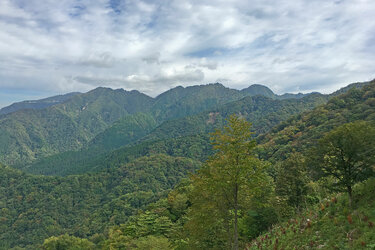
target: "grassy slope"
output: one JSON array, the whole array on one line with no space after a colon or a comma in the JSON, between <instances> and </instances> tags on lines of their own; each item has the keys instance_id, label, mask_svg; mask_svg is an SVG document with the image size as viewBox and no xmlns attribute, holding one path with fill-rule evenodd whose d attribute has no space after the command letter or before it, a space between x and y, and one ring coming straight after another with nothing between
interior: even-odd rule
<instances>
[{"instance_id":1,"label":"grassy slope","mask_svg":"<svg viewBox=\"0 0 375 250\"><path fill-rule=\"evenodd\" d=\"M267 232L263 234L248 244L248 249L375 249L375 198L374 194L375 188L375 179L371 179L366 182L356 186L355 191L355 203L353 209L348 208L348 199L346 194L339 194L329 198L312 208L308 209L286 222L276 225Z\"/></svg>"}]
</instances>

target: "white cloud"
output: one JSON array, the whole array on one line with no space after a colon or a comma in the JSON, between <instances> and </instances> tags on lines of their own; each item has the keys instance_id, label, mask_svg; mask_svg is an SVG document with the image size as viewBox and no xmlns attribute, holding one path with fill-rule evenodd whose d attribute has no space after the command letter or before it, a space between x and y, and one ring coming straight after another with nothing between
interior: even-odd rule
<instances>
[{"instance_id":1,"label":"white cloud","mask_svg":"<svg viewBox=\"0 0 375 250\"><path fill-rule=\"evenodd\" d=\"M199 84L224 80L227 86L241 88L253 83L266 84L277 92L309 91L313 90L328 92L347 83L375 78L374 62L375 56L375 2L370 0L314 1L303 0L289 1L254 0L250 1L232 0L210 1L206 0L130 1L123 0L113 1L102 0L90 1L76 1L72 0L52 1L23 0L19 1L1 0L0 8L0 89L15 89L48 91L54 93L73 91L84 91L97 86L122 87L126 89L137 89L151 95L155 95L173 86Z\"/></svg>"}]
</instances>

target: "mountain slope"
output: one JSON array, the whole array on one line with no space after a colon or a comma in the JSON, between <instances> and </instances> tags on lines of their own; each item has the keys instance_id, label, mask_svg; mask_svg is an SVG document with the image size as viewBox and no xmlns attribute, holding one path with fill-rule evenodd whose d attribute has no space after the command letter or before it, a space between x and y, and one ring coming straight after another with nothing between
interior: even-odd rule
<instances>
[{"instance_id":1,"label":"mountain slope","mask_svg":"<svg viewBox=\"0 0 375 250\"><path fill-rule=\"evenodd\" d=\"M82 237L87 237L104 231L107 226L125 222L129 216L134 214L151 202L166 196L168 190L172 188L184 177L191 173L199 167L199 163L190 159L179 157L172 157L160 154L149 157L143 157L115 169L94 174L64 177L52 177L29 175L8 167L0 166L0 249L9 249L13 247L29 247L26 249L38 249L37 245L42 243L43 239L53 235L60 235L66 233Z\"/></svg>"},{"instance_id":2,"label":"mountain slope","mask_svg":"<svg viewBox=\"0 0 375 250\"><path fill-rule=\"evenodd\" d=\"M161 139L207 133L211 132L216 128L222 128L224 121L230 115L235 113L240 114L253 123L253 129L256 134L263 133L280 122L287 119L292 115L297 114L303 111L309 110L320 104L325 103L327 99L326 96L320 94L316 94L300 99L276 100L261 96L246 97L238 101L231 102L211 111L203 112L197 115L189 116L179 119L167 121L162 124L141 140L152 140Z\"/></svg>"},{"instance_id":3,"label":"mountain slope","mask_svg":"<svg viewBox=\"0 0 375 250\"><path fill-rule=\"evenodd\" d=\"M207 149L209 142L207 135L215 129L223 126L226 118L233 113L240 113L247 119L253 122L254 131L258 134L267 131L278 123L287 119L292 115L311 109L320 104L326 102L326 96L318 94L314 94L300 99L280 100L276 100L261 96L246 97L238 101L229 103L213 111L208 111L195 115L173 120L166 121L159 126L152 130L137 143L141 144L130 147L124 147L118 150L114 153L109 152L109 145L119 145L136 138L129 136L122 137L128 133L123 130L124 126L114 126L104 132L90 142L90 146L78 152L67 152L40 159L22 169L35 174L62 175L83 173L87 171L96 171L101 169L106 166L112 166L117 164L106 164L109 162L115 162L121 159L126 162L127 159L132 159L131 153L140 156L152 153L152 152L189 157L200 160L204 160L209 155L211 151ZM187 143L192 142L196 143L196 147L190 147L187 149L181 150L181 154L176 154L175 149L182 147L173 142L178 140L180 144L186 146ZM190 153L193 149L196 153L196 157ZM150 144L156 149L151 150ZM160 147L165 148L160 150Z\"/></svg>"},{"instance_id":4,"label":"mountain slope","mask_svg":"<svg viewBox=\"0 0 375 250\"><path fill-rule=\"evenodd\" d=\"M70 99L74 96L80 94L79 92L74 92L66 94L50 97L43 99L37 100L33 100L25 101L14 103L8 106L1 109L0 110L0 116L15 112L19 110L28 109L41 109L62 103Z\"/></svg>"},{"instance_id":5,"label":"mountain slope","mask_svg":"<svg viewBox=\"0 0 375 250\"><path fill-rule=\"evenodd\" d=\"M74 96L66 102L54 106L39 110L23 110L5 115L0 117L0 161L12 165L28 162L41 157L68 150L78 149L108 127L114 122L125 115L148 110L153 102L152 98L135 91L129 92L121 90L114 90L99 88L84 94Z\"/></svg>"},{"instance_id":6,"label":"mountain slope","mask_svg":"<svg viewBox=\"0 0 375 250\"><path fill-rule=\"evenodd\" d=\"M199 85L184 88L180 86L167 91L156 97L152 112L155 116L157 120L162 121L174 118L178 118L202 112L202 111L207 110L214 109L226 103L233 101L238 100L247 95L246 93L241 93L240 91L224 87L222 84L216 83L217 84Z\"/></svg>"},{"instance_id":7,"label":"mountain slope","mask_svg":"<svg viewBox=\"0 0 375 250\"><path fill-rule=\"evenodd\" d=\"M375 179L371 179L355 187L355 191L358 195L356 200L356 204L353 210L347 208L348 199L345 195L339 194L335 197L326 199L320 204L311 209L306 210L288 221L274 226L269 230L254 240L248 245L247 249L340 249L375 249L375 243L374 227L375 217L375 196L372 194L375 189Z\"/></svg>"},{"instance_id":8,"label":"mountain slope","mask_svg":"<svg viewBox=\"0 0 375 250\"><path fill-rule=\"evenodd\" d=\"M254 96L259 95L271 98L275 98L276 96L273 92L272 90L265 86L257 84L253 84L247 88L241 90L241 92L247 93L250 96Z\"/></svg>"},{"instance_id":9,"label":"mountain slope","mask_svg":"<svg viewBox=\"0 0 375 250\"><path fill-rule=\"evenodd\" d=\"M343 94L334 97L329 100L327 104L318 107L312 110L293 117L282 123L276 127L269 133L259 136L258 141L261 145L258 147L259 155L264 159L269 160L274 162L285 159L293 149L302 152L308 149L312 145L326 132L342 124L359 120L363 120L371 122L375 122L375 79L360 89L354 88Z\"/></svg>"}]
</instances>

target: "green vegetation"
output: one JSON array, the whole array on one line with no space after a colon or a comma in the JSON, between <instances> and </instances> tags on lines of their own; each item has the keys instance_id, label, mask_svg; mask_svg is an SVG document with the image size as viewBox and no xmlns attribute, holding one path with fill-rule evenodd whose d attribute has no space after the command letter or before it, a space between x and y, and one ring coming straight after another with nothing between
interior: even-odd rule
<instances>
[{"instance_id":1,"label":"green vegetation","mask_svg":"<svg viewBox=\"0 0 375 250\"><path fill-rule=\"evenodd\" d=\"M375 163L375 128L363 121L361 122L348 123L334 129L319 140L318 145L314 148L313 157L313 163L316 169L321 175L335 178L335 183L334 185L338 190L347 192L349 196L349 204L351 204L352 198L352 189L355 184L375 174L373 167Z\"/></svg>"},{"instance_id":2,"label":"green vegetation","mask_svg":"<svg viewBox=\"0 0 375 250\"><path fill-rule=\"evenodd\" d=\"M22 169L33 161L56 154L68 151L84 150L94 145L99 145L106 150L110 150L134 142L164 121L196 114L208 110L214 110L227 103L238 100L244 97L256 94L251 91L240 91L227 88L220 84L210 84L184 88L178 87L162 94L156 98L149 97L136 91L113 90L105 88L98 88L87 93L74 95L58 104L41 109L21 110L0 117L0 161L9 165ZM130 115L143 112L133 119ZM128 129L126 134L122 134L125 128ZM96 155L97 151L87 153ZM84 152L80 155L84 155L88 152Z\"/></svg>"},{"instance_id":3,"label":"green vegetation","mask_svg":"<svg viewBox=\"0 0 375 250\"><path fill-rule=\"evenodd\" d=\"M268 187L270 182L267 178L265 170L265 164L258 160L253 153L255 142L251 137L251 124L237 116L233 115L228 120L228 125L224 127L223 131L218 130L213 135L213 144L214 148L217 152L213 155L192 179L192 189L190 197L192 205L188 213L188 221L186 227L189 238L188 244L192 247L198 249L207 249L211 248L220 249L239 249L240 244L239 239L239 222L244 219L245 212L249 210L254 205L256 197L262 196L262 203L268 203L266 189L273 189ZM260 199L255 202L260 203Z\"/></svg>"},{"instance_id":4,"label":"green vegetation","mask_svg":"<svg viewBox=\"0 0 375 250\"><path fill-rule=\"evenodd\" d=\"M73 97L74 96L79 94L81 94L77 92L73 92L67 94L50 97L44 99L29 101L25 101L14 103L9 106L0 109L0 115L4 115L15 112L20 110L31 109L41 109L59 104L67 101Z\"/></svg>"},{"instance_id":5,"label":"green vegetation","mask_svg":"<svg viewBox=\"0 0 375 250\"><path fill-rule=\"evenodd\" d=\"M75 150L79 149L93 138L99 133L103 131L116 121L128 114L147 111L152 104L153 99L138 92L126 92L122 90L114 90L99 88L85 94L75 95L66 102L54 106L39 110L23 110L0 117L0 161L9 165L18 165L27 163L45 156L68 150Z\"/></svg>"},{"instance_id":6,"label":"green vegetation","mask_svg":"<svg viewBox=\"0 0 375 250\"><path fill-rule=\"evenodd\" d=\"M166 195L167 191L172 188L184 177L191 173L199 167L199 163L190 159L163 155L154 155L149 157L142 157L120 167L95 174L88 174L76 176L60 177L32 176L4 166L0 166L0 220L2 221L0 229L0 249L7 249L17 246L25 246L42 243L42 240L50 236L68 233L80 237L86 237L98 233L102 233L107 226L125 222L129 216L135 213L140 209L144 209L146 205Z\"/></svg>"},{"instance_id":7,"label":"green vegetation","mask_svg":"<svg viewBox=\"0 0 375 250\"><path fill-rule=\"evenodd\" d=\"M257 238L248 244L248 249L343 249L375 249L375 243L374 225L375 221L375 197L373 193L375 189L375 179L371 179L358 185L354 189L356 196L353 203L353 209L348 209L348 197L341 194L333 194L325 199L321 200L317 205L303 211L297 215L284 222L274 226Z\"/></svg>"},{"instance_id":8,"label":"green vegetation","mask_svg":"<svg viewBox=\"0 0 375 250\"><path fill-rule=\"evenodd\" d=\"M123 161L136 148L140 152L145 152L149 153L150 145L154 145L155 151L172 155L176 154L176 148L185 148L182 152L177 155L205 161L210 153L209 140L207 134L224 126L225 120L230 114L237 113L253 122L254 133L258 134L266 131L280 122L286 120L289 116L312 108L326 101L326 97L319 94L313 94L301 99L285 100L273 100L262 96L248 97L229 103L214 111L203 112L199 114L178 119L166 121L154 129L156 123L150 115L141 113L127 116L119 121L96 137L84 148L79 151L70 151L43 158L20 168L34 174L57 175L78 174L103 169L103 166L109 166L108 162L113 162L120 157ZM163 152L159 151L160 147L169 147ZM130 146L119 148L120 145L137 144ZM186 144L196 146L185 149ZM120 148L113 153L111 149ZM124 156L119 155L120 151Z\"/></svg>"},{"instance_id":9,"label":"green vegetation","mask_svg":"<svg viewBox=\"0 0 375 250\"><path fill-rule=\"evenodd\" d=\"M0 249L221 249L258 248L266 249L313 248L344 249L371 248L375 245L373 230L375 218L373 193L374 188L374 161L375 81L359 89L352 89L341 95L333 94L327 104L327 96L311 94L301 98L282 100L258 96L242 96L251 92L268 91L257 87L247 93L227 89L218 84L188 88L178 87L156 98L150 98L134 91L130 92L100 88L86 94L73 96L68 102L39 110L30 110L23 120L24 110L0 117L0 130L9 132L9 136L20 136L18 142L7 143L14 140L2 132L0 149L13 155L1 155L2 159L25 160L27 164L17 165L30 172L64 176L43 176L24 173L11 167L0 166ZM36 147L30 149L20 142L34 133L28 140ZM80 143L63 146L78 135L83 138ZM348 189L349 183L353 194L337 193L337 187ZM52 155L51 144L46 139L61 142ZM68 124L58 117L64 117L77 127L63 127ZM20 150L7 149L9 145L24 145ZM209 143L209 133L216 130L212 135L214 149ZM35 154L43 143L45 152ZM32 155L37 161L29 164ZM41 120L27 120L32 116ZM66 151L75 147L80 151ZM68 138L62 138L66 131ZM49 113L48 119L42 116Z\"/></svg>"},{"instance_id":10,"label":"green vegetation","mask_svg":"<svg viewBox=\"0 0 375 250\"><path fill-rule=\"evenodd\" d=\"M375 79L371 83L360 89L351 89L347 92L339 96L335 96L330 99L327 104L319 106L314 109L290 118L286 121L282 122L268 133L259 136L257 140L260 145L257 150L259 156L263 159L268 160L274 163L286 159L293 150L304 153L314 145L324 134L337 127L346 123L363 120L371 123L375 123Z\"/></svg>"}]
</instances>

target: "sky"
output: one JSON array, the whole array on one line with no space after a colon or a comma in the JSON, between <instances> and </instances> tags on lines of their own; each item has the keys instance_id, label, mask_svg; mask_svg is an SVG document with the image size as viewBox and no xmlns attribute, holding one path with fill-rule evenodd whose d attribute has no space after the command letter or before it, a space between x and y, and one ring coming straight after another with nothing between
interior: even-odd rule
<instances>
[{"instance_id":1,"label":"sky","mask_svg":"<svg viewBox=\"0 0 375 250\"><path fill-rule=\"evenodd\" d=\"M0 108L13 102L28 99L34 99L76 91L85 92L100 86L129 90L136 89L153 97L177 85L186 86L219 82L228 87L240 89L256 83L266 85L277 93L318 91L324 93L329 93L352 82L365 81L375 79L375 0L367 0L193 0L189 1L181 0L139 1L116 0L0 0Z\"/></svg>"}]
</instances>

